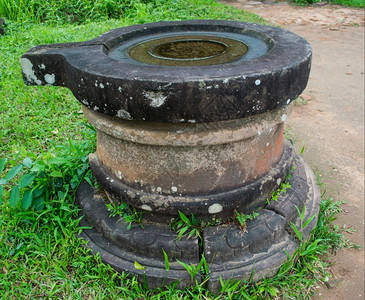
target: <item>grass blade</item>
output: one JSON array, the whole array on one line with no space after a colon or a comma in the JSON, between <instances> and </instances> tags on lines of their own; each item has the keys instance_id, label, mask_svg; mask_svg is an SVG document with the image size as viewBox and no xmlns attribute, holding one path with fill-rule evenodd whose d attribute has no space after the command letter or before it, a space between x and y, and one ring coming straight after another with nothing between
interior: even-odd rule
<instances>
[{"instance_id":1,"label":"grass blade","mask_svg":"<svg viewBox=\"0 0 365 300\"><path fill-rule=\"evenodd\" d=\"M291 222L291 226L295 233L297 237L301 242L302 240L302 233L296 228L295 224Z\"/></svg>"},{"instance_id":2,"label":"grass blade","mask_svg":"<svg viewBox=\"0 0 365 300\"><path fill-rule=\"evenodd\" d=\"M169 271L170 266L168 258L168 256L164 250L163 248L162 250L164 255L165 263L165 267L166 271Z\"/></svg>"},{"instance_id":3,"label":"grass blade","mask_svg":"<svg viewBox=\"0 0 365 300\"><path fill-rule=\"evenodd\" d=\"M190 225L191 222L190 221L183 213L179 211L179 214L180 218L184 221L182 222L186 222L185 223Z\"/></svg>"}]
</instances>

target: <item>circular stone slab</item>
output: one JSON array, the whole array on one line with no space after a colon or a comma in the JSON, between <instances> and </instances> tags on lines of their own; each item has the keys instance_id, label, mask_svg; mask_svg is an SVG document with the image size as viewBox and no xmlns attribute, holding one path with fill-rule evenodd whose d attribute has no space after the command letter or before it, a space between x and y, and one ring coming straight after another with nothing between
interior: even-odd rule
<instances>
[{"instance_id":1,"label":"circular stone slab","mask_svg":"<svg viewBox=\"0 0 365 300\"><path fill-rule=\"evenodd\" d=\"M193 20L180 22L163 22L131 26L112 30L93 40L84 42L48 45L34 47L21 57L22 71L25 82L30 85L56 85L68 87L79 101L91 109L109 115L129 120L153 121L179 123L199 123L238 119L253 115L260 114L288 104L298 96L306 86L311 64L311 48L307 41L291 32L273 27L234 21L204 20ZM189 42L194 44L200 50L197 40L224 46L211 54L185 54L181 53L167 54L167 48L176 48L176 43Z\"/></svg>"}]
</instances>

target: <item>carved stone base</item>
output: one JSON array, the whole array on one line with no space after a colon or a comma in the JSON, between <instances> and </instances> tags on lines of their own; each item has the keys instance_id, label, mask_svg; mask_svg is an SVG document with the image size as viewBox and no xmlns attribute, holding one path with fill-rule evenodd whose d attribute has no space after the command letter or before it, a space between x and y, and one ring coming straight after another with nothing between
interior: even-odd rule
<instances>
[{"instance_id":1,"label":"carved stone base","mask_svg":"<svg viewBox=\"0 0 365 300\"><path fill-rule=\"evenodd\" d=\"M294 168L293 175L289 180L291 187L286 193L281 193L277 201L273 201L259 211L259 216L253 220L247 222L245 231L238 225L233 223L204 228L201 241L195 238L177 240L177 234L166 224L150 223L143 224L143 228L135 223L129 231L125 222L117 216L110 217L102 195L86 183L81 184L76 195L84 217L81 222L81 226L92 226L92 229L84 230L81 236L88 242L87 246L95 253L99 253L103 261L109 264L119 272L124 271L136 275L141 283L145 280L150 288L168 284L179 280L179 289L192 285L190 276L183 266L176 261L177 259L186 263L197 265L203 253L210 269L208 285L209 290L216 292L220 289L220 276L223 280L234 279L249 279L253 273L254 280L267 276L273 276L278 270L280 266L287 258L287 254L291 255L298 248L299 243L292 232L291 222L299 229L304 222L314 215L312 221L302 230L303 238L307 238L316 224L320 200L320 193L314 174L305 162L296 155L294 162ZM170 270L166 272L163 251L168 255L170 263ZM297 209L302 210L305 205L305 217L301 222ZM134 261L144 266L144 270L135 269Z\"/></svg>"}]
</instances>

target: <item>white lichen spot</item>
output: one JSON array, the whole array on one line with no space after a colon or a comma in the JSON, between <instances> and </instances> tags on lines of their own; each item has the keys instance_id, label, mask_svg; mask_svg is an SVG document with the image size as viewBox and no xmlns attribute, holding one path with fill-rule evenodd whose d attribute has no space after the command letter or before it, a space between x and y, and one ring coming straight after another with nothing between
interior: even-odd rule
<instances>
[{"instance_id":1,"label":"white lichen spot","mask_svg":"<svg viewBox=\"0 0 365 300\"><path fill-rule=\"evenodd\" d=\"M55 75L53 74L45 74L44 77L45 81L49 84L51 85L55 83Z\"/></svg>"},{"instance_id":2,"label":"white lichen spot","mask_svg":"<svg viewBox=\"0 0 365 300\"><path fill-rule=\"evenodd\" d=\"M28 82L33 82L37 84L37 85L41 85L42 83L42 81L37 78L34 72L33 65L29 59L25 58L21 58L21 63L22 71L24 74Z\"/></svg>"},{"instance_id":3,"label":"white lichen spot","mask_svg":"<svg viewBox=\"0 0 365 300\"><path fill-rule=\"evenodd\" d=\"M92 109L95 111L99 110L99 108L100 107L96 106Z\"/></svg>"},{"instance_id":4,"label":"white lichen spot","mask_svg":"<svg viewBox=\"0 0 365 300\"><path fill-rule=\"evenodd\" d=\"M208 210L209 214L215 214L221 212L223 208L221 204L217 203L214 204L210 206L209 206Z\"/></svg>"},{"instance_id":5,"label":"white lichen spot","mask_svg":"<svg viewBox=\"0 0 365 300\"><path fill-rule=\"evenodd\" d=\"M121 172L121 171L118 170L116 175L117 175L118 178L121 179L123 178L123 176Z\"/></svg>"},{"instance_id":6,"label":"white lichen spot","mask_svg":"<svg viewBox=\"0 0 365 300\"><path fill-rule=\"evenodd\" d=\"M133 97L129 97L130 100L133 100Z\"/></svg>"},{"instance_id":7,"label":"white lichen spot","mask_svg":"<svg viewBox=\"0 0 365 300\"><path fill-rule=\"evenodd\" d=\"M284 122L287 118L287 117L284 113L281 118L282 121Z\"/></svg>"},{"instance_id":8,"label":"white lichen spot","mask_svg":"<svg viewBox=\"0 0 365 300\"><path fill-rule=\"evenodd\" d=\"M219 85L217 83L214 87L217 89L218 87L219 89Z\"/></svg>"},{"instance_id":9,"label":"white lichen spot","mask_svg":"<svg viewBox=\"0 0 365 300\"><path fill-rule=\"evenodd\" d=\"M176 132L177 134L181 134L185 132L182 130L177 130Z\"/></svg>"},{"instance_id":10,"label":"white lichen spot","mask_svg":"<svg viewBox=\"0 0 365 300\"><path fill-rule=\"evenodd\" d=\"M227 84L229 81L228 77L227 79L226 77L223 81L224 84Z\"/></svg>"},{"instance_id":11,"label":"white lichen spot","mask_svg":"<svg viewBox=\"0 0 365 300\"><path fill-rule=\"evenodd\" d=\"M176 193L177 191L177 187L173 186L172 185L171 189L173 193Z\"/></svg>"},{"instance_id":12,"label":"white lichen spot","mask_svg":"<svg viewBox=\"0 0 365 300\"><path fill-rule=\"evenodd\" d=\"M146 91L142 93L149 101L150 99L150 106L156 108L162 106L167 98L167 96L162 92L148 91Z\"/></svg>"},{"instance_id":13,"label":"white lichen spot","mask_svg":"<svg viewBox=\"0 0 365 300\"><path fill-rule=\"evenodd\" d=\"M261 80L257 79L255 82L255 86L256 84L257 86L261 84Z\"/></svg>"},{"instance_id":14,"label":"white lichen spot","mask_svg":"<svg viewBox=\"0 0 365 300\"><path fill-rule=\"evenodd\" d=\"M207 86L206 89L211 89L213 87L211 86Z\"/></svg>"},{"instance_id":15,"label":"white lichen spot","mask_svg":"<svg viewBox=\"0 0 365 300\"><path fill-rule=\"evenodd\" d=\"M84 105L88 106L89 104L87 100L86 99L82 99L81 101Z\"/></svg>"},{"instance_id":16,"label":"white lichen spot","mask_svg":"<svg viewBox=\"0 0 365 300\"><path fill-rule=\"evenodd\" d=\"M130 114L130 113L125 110L121 109L117 111L117 117L128 120L133 120L133 119Z\"/></svg>"},{"instance_id":17,"label":"white lichen spot","mask_svg":"<svg viewBox=\"0 0 365 300\"><path fill-rule=\"evenodd\" d=\"M162 191L161 187L157 187L156 190L158 193L161 193Z\"/></svg>"},{"instance_id":18,"label":"white lichen spot","mask_svg":"<svg viewBox=\"0 0 365 300\"><path fill-rule=\"evenodd\" d=\"M190 119L192 120L188 120L189 123L196 123L196 120Z\"/></svg>"},{"instance_id":19,"label":"white lichen spot","mask_svg":"<svg viewBox=\"0 0 365 300\"><path fill-rule=\"evenodd\" d=\"M180 119L180 122L184 122L186 120L184 119Z\"/></svg>"},{"instance_id":20,"label":"white lichen spot","mask_svg":"<svg viewBox=\"0 0 365 300\"><path fill-rule=\"evenodd\" d=\"M148 211L152 211L152 209L149 205L143 204L143 205L139 207L142 209Z\"/></svg>"},{"instance_id":21,"label":"white lichen spot","mask_svg":"<svg viewBox=\"0 0 365 300\"><path fill-rule=\"evenodd\" d=\"M118 90L120 92L122 92L122 89L119 85Z\"/></svg>"},{"instance_id":22,"label":"white lichen spot","mask_svg":"<svg viewBox=\"0 0 365 300\"><path fill-rule=\"evenodd\" d=\"M81 82L84 82L84 80L85 79L81 78Z\"/></svg>"},{"instance_id":23,"label":"white lichen spot","mask_svg":"<svg viewBox=\"0 0 365 300\"><path fill-rule=\"evenodd\" d=\"M101 87L99 88L102 88L103 90L104 86L101 82L99 86Z\"/></svg>"},{"instance_id":24,"label":"white lichen spot","mask_svg":"<svg viewBox=\"0 0 365 300\"><path fill-rule=\"evenodd\" d=\"M280 186L280 184L282 180L281 178L278 178L276 182L278 186L279 184Z\"/></svg>"},{"instance_id":25,"label":"white lichen spot","mask_svg":"<svg viewBox=\"0 0 365 300\"><path fill-rule=\"evenodd\" d=\"M112 179L109 181L112 183L115 181Z\"/></svg>"},{"instance_id":26,"label":"white lichen spot","mask_svg":"<svg viewBox=\"0 0 365 300\"><path fill-rule=\"evenodd\" d=\"M205 84L204 80L199 80L199 86L200 88L204 88L206 84Z\"/></svg>"},{"instance_id":27,"label":"white lichen spot","mask_svg":"<svg viewBox=\"0 0 365 300\"><path fill-rule=\"evenodd\" d=\"M41 69L45 69L47 67L42 63L43 64L39 65L40 70Z\"/></svg>"},{"instance_id":28,"label":"white lichen spot","mask_svg":"<svg viewBox=\"0 0 365 300\"><path fill-rule=\"evenodd\" d=\"M269 143L270 142L266 143L266 147L267 147L271 144Z\"/></svg>"},{"instance_id":29,"label":"white lichen spot","mask_svg":"<svg viewBox=\"0 0 365 300\"><path fill-rule=\"evenodd\" d=\"M289 104L291 100L292 99L288 99L287 102L287 104Z\"/></svg>"}]
</instances>

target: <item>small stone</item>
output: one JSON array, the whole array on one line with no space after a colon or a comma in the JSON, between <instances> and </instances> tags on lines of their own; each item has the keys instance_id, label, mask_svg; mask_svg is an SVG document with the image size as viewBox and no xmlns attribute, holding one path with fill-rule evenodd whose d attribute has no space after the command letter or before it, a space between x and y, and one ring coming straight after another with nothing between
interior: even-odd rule
<instances>
[{"instance_id":1,"label":"small stone","mask_svg":"<svg viewBox=\"0 0 365 300\"><path fill-rule=\"evenodd\" d=\"M344 279L343 278L340 278L336 279L331 279L326 282L325 283L326 287L329 289L333 289L337 287L340 283L344 281Z\"/></svg>"},{"instance_id":2,"label":"small stone","mask_svg":"<svg viewBox=\"0 0 365 300\"><path fill-rule=\"evenodd\" d=\"M152 211L152 208L148 205L144 204L141 206L141 210L142 209L146 211Z\"/></svg>"},{"instance_id":3,"label":"small stone","mask_svg":"<svg viewBox=\"0 0 365 300\"><path fill-rule=\"evenodd\" d=\"M328 2L322 1L324 2L320 2L314 3L314 6L323 6L328 5Z\"/></svg>"},{"instance_id":4,"label":"small stone","mask_svg":"<svg viewBox=\"0 0 365 300\"><path fill-rule=\"evenodd\" d=\"M221 204L217 203L216 203L212 205L208 208L209 215L210 214L215 214L221 212L223 208Z\"/></svg>"},{"instance_id":5,"label":"small stone","mask_svg":"<svg viewBox=\"0 0 365 300\"><path fill-rule=\"evenodd\" d=\"M244 4L249 5L260 5L263 3L259 1L249 1Z\"/></svg>"}]
</instances>

